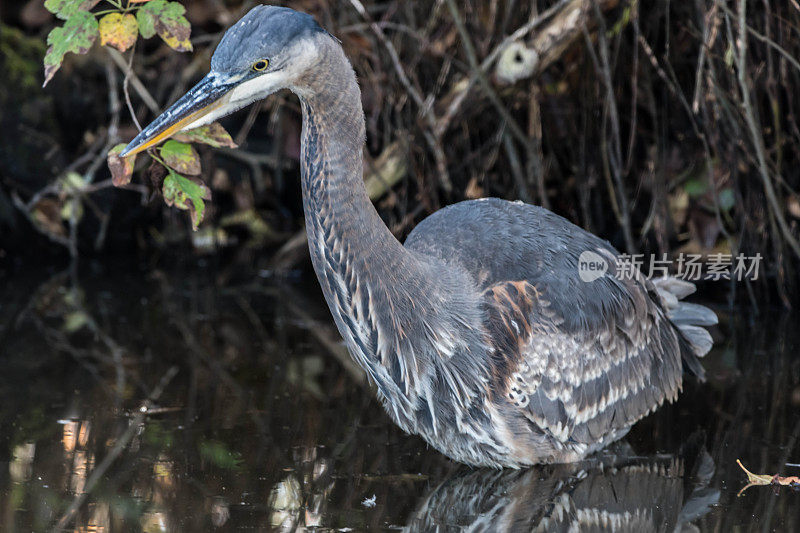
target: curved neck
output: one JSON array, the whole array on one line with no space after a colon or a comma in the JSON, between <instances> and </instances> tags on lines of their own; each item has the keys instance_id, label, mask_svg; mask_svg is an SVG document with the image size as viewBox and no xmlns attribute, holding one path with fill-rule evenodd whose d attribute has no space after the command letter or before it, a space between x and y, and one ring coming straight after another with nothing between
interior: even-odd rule
<instances>
[{"instance_id":1,"label":"curved neck","mask_svg":"<svg viewBox=\"0 0 800 533\"><path fill-rule=\"evenodd\" d=\"M314 260L314 238L319 239L323 232L326 240L332 238L349 251L354 259L369 260L370 268L374 271L399 260L407 262L412 260L407 251L397 240L382 221L369 198L363 182L362 152L365 138L365 127L360 93L354 73L340 46L326 36L319 66L303 79L304 90L297 91L301 100L303 123L301 146L301 167L304 209L308 234ZM318 274L323 265L315 258L314 265Z\"/></svg>"},{"instance_id":2,"label":"curved neck","mask_svg":"<svg viewBox=\"0 0 800 533\"><path fill-rule=\"evenodd\" d=\"M455 406L445 406L434 401L438 388L447 384L458 402L469 402L477 392L467 389L465 384L486 373L481 359L462 355L484 345L478 324L482 315L468 278L439 260L408 250L397 241L379 217L367 194L363 181L362 153L365 136L364 118L355 74L341 47L331 38L325 36L319 64L299 81L295 90L301 100L303 119L301 158L303 200L310 254L327 303L352 356L373 380L396 422L408 431L437 433L437 422L456 415Z\"/></svg>"},{"instance_id":3,"label":"curved neck","mask_svg":"<svg viewBox=\"0 0 800 533\"><path fill-rule=\"evenodd\" d=\"M432 277L424 261L404 248L383 223L369 198L363 182L362 152L365 138L365 125L359 90L353 70L341 47L330 38L325 38L319 65L301 80L302 88L295 90L301 101L303 120L301 147L301 165L303 200L310 255L327 303L352 356L371 378L384 398L390 399L395 420L409 431L413 426L414 396L413 389L417 388L422 354L399 346L406 341L399 337L415 332L426 318L423 310L412 316L406 312L422 302Z\"/></svg>"}]
</instances>

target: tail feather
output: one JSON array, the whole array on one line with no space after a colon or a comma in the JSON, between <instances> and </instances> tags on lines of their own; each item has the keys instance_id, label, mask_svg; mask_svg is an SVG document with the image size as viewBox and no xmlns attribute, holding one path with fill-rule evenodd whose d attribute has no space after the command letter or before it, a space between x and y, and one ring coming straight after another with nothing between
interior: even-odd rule
<instances>
[{"instance_id":1,"label":"tail feather","mask_svg":"<svg viewBox=\"0 0 800 533\"><path fill-rule=\"evenodd\" d=\"M697 357L702 357L709 352L713 344L712 338L709 332L702 327L691 325L679 325L678 328L689 343Z\"/></svg>"},{"instance_id":2,"label":"tail feather","mask_svg":"<svg viewBox=\"0 0 800 533\"><path fill-rule=\"evenodd\" d=\"M669 317L673 323L679 326L685 325L704 326L710 326L718 324L718 319L715 313L705 306L685 302L681 302L670 312Z\"/></svg>"},{"instance_id":3,"label":"tail feather","mask_svg":"<svg viewBox=\"0 0 800 533\"><path fill-rule=\"evenodd\" d=\"M672 277L665 277L652 280L658 294L670 320L677 328L687 349L683 350L683 359L686 366L693 373L702 379L704 372L698 358L708 354L713 344L712 335L702 326L711 326L718 323L718 318L712 310L704 306L680 301L685 297L695 292L696 288L692 283Z\"/></svg>"}]
</instances>

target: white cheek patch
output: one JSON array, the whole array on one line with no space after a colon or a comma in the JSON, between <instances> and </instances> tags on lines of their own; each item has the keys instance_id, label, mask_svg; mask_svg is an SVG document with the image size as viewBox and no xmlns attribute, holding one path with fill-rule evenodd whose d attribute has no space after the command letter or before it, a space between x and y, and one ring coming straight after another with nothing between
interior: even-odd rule
<instances>
[{"instance_id":1,"label":"white cheek patch","mask_svg":"<svg viewBox=\"0 0 800 533\"><path fill-rule=\"evenodd\" d=\"M311 39L305 39L295 44L286 54L293 59L280 70L265 73L236 86L222 98L223 102L218 108L186 126L183 131L209 124L220 118L236 111L279 90L286 88L294 90L293 84L303 72L311 68L318 59L317 44Z\"/></svg>"},{"instance_id":2,"label":"white cheek patch","mask_svg":"<svg viewBox=\"0 0 800 533\"><path fill-rule=\"evenodd\" d=\"M287 77L285 71L276 71L263 74L236 86L228 93L227 97L231 104L237 104L241 102L246 102L245 105L264 98L270 94L286 87L287 83Z\"/></svg>"}]
</instances>

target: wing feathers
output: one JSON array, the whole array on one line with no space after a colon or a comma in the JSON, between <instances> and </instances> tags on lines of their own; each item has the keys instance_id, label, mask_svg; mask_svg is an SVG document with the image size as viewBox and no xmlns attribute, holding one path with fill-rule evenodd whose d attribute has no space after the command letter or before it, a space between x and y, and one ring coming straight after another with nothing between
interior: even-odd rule
<instances>
[{"instance_id":1,"label":"wing feathers","mask_svg":"<svg viewBox=\"0 0 800 533\"><path fill-rule=\"evenodd\" d=\"M643 288L627 291L628 305L618 306L629 312L610 317L597 331L566 332L560 327L563 321L552 309L543 290L526 281L509 281L490 286L484 293L488 317L489 337L506 372L495 372L496 387L506 400L539 429L565 445L592 446L611 434L619 434L663 402L676 396L681 381L680 352L677 333Z\"/></svg>"}]
</instances>

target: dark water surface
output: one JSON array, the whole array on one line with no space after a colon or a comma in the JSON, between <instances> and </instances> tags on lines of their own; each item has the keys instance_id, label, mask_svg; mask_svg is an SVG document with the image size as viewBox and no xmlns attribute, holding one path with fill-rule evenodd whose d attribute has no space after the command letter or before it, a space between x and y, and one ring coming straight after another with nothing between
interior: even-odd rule
<instances>
[{"instance_id":1,"label":"dark water surface","mask_svg":"<svg viewBox=\"0 0 800 533\"><path fill-rule=\"evenodd\" d=\"M66 275L0 279L0 531L46 531L63 522L69 531L338 530L507 531L610 529L614 526L629 531L794 531L800 527L800 493L789 488L753 487L736 497L746 482L736 458L756 473L800 475L800 469L784 465L800 461L800 317L783 312L723 313L715 348L705 361L710 380L704 384L688 382L679 401L636 425L622 446L585 464L503 472L471 469L457 465L393 426L371 391L345 357L314 280L277 281L259 277L222 287L203 269L186 274L157 272L149 275L106 270L81 274L78 285Z\"/></svg>"}]
</instances>

